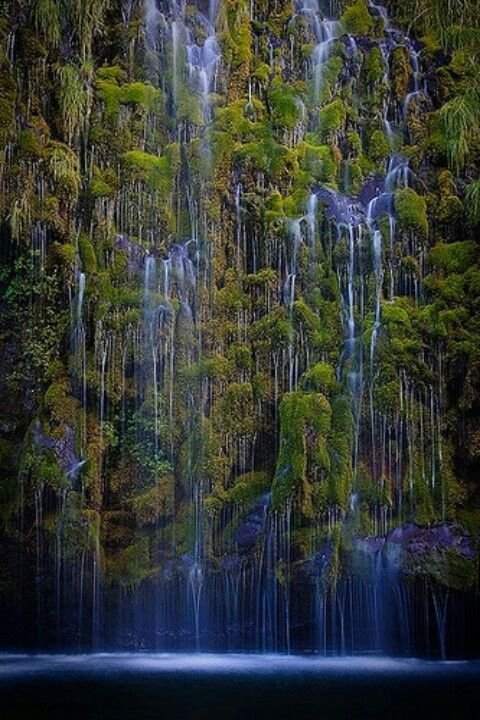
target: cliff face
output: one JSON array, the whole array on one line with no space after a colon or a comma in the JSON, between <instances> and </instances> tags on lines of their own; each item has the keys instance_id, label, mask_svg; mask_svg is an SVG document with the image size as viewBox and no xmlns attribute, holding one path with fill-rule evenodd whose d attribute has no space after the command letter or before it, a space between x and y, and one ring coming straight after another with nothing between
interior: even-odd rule
<instances>
[{"instance_id":1,"label":"cliff face","mask_svg":"<svg viewBox=\"0 0 480 720\"><path fill-rule=\"evenodd\" d=\"M479 130L480 87L474 59L480 48L478 3L420 0L377 6L362 0L351 2L213 0L195 5L164 0L40 0L0 3L0 96L1 192L0 307L1 599L5 645L201 647L350 650L389 648L458 654L468 646L453 620L474 614L480 511L477 474L479 469L480 269L477 236L480 220ZM403 612L404 635L394 615Z\"/></svg>"}]
</instances>

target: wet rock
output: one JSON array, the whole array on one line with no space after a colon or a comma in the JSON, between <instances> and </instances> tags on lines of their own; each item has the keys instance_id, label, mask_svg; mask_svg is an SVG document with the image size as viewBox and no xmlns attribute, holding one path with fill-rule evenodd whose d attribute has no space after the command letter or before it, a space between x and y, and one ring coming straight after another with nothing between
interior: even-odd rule
<instances>
[{"instance_id":1,"label":"wet rock","mask_svg":"<svg viewBox=\"0 0 480 720\"><path fill-rule=\"evenodd\" d=\"M62 438L52 438L41 431L40 423L36 422L32 430L33 442L36 448L40 450L53 450L58 461L59 465L67 477L74 477L85 463L85 461L78 458L75 451L75 432L74 428L66 427Z\"/></svg>"},{"instance_id":2,"label":"wet rock","mask_svg":"<svg viewBox=\"0 0 480 720\"><path fill-rule=\"evenodd\" d=\"M266 512L269 502L269 496L264 496L254 506L246 518L237 529L235 536L235 542L240 550L245 550L254 545L262 534L265 524Z\"/></svg>"},{"instance_id":3,"label":"wet rock","mask_svg":"<svg viewBox=\"0 0 480 720\"><path fill-rule=\"evenodd\" d=\"M386 538L387 543L400 545L411 554L418 555L424 555L436 551L454 550L466 558L473 560L476 556L475 548L470 537L460 524L453 523L444 523L427 528L423 528L410 523L389 532Z\"/></svg>"},{"instance_id":4,"label":"wet rock","mask_svg":"<svg viewBox=\"0 0 480 720\"><path fill-rule=\"evenodd\" d=\"M332 541L327 541L321 550L316 553L305 565L305 571L312 579L324 577L328 572L331 566L334 552L334 546Z\"/></svg>"},{"instance_id":5,"label":"wet rock","mask_svg":"<svg viewBox=\"0 0 480 720\"><path fill-rule=\"evenodd\" d=\"M230 555L223 558L220 563L220 570L227 572L231 572L237 570L241 566L242 562L241 558L236 554L234 555Z\"/></svg>"},{"instance_id":6,"label":"wet rock","mask_svg":"<svg viewBox=\"0 0 480 720\"><path fill-rule=\"evenodd\" d=\"M385 544L385 538L381 537L375 537L371 536L373 537L368 537L357 540L355 544L357 550L365 553L370 555L374 555L380 552L383 548Z\"/></svg>"},{"instance_id":7,"label":"wet rock","mask_svg":"<svg viewBox=\"0 0 480 720\"><path fill-rule=\"evenodd\" d=\"M143 267L146 251L143 247L130 241L125 235L116 235L114 239L114 244L117 249L124 251L127 255L127 259L130 269L141 271Z\"/></svg>"}]
</instances>

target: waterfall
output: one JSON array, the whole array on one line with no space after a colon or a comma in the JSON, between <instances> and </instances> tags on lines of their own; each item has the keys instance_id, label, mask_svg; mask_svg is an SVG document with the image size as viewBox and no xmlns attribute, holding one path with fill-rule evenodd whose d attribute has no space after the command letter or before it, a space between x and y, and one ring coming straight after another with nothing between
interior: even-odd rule
<instances>
[{"instance_id":1,"label":"waterfall","mask_svg":"<svg viewBox=\"0 0 480 720\"><path fill-rule=\"evenodd\" d=\"M474 539L458 521L475 526L466 479L477 458L460 458L468 437L476 437L474 346L464 334L464 306L476 285L473 225L462 228L467 240L454 244L465 217L463 194L473 176L471 166L459 179L446 167L446 131L437 114L448 72L434 76L446 57L417 41L417 18L410 38L389 15L391 4L295 0L293 5L214 0L146 0L138 5L128 0L106 10L85 62L76 62L88 49L75 22L57 45L40 25L34 29L44 53L24 83L22 50L10 35L9 59L29 100L4 112L6 143L0 170L5 193L5 255L13 269L0 258L1 313L13 328L5 336L7 383L23 398L18 423L4 421L0 447L5 458L5 536L23 559L8 580L25 599L25 618L38 624L38 649L270 652L452 654L452 621L457 603L469 609L476 549Z\"/></svg>"}]
</instances>

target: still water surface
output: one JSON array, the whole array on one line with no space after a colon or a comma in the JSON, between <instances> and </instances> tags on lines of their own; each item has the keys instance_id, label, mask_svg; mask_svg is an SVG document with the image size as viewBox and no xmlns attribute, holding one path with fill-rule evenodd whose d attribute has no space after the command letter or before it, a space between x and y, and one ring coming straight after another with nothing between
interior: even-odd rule
<instances>
[{"instance_id":1,"label":"still water surface","mask_svg":"<svg viewBox=\"0 0 480 720\"><path fill-rule=\"evenodd\" d=\"M480 662L436 662L378 657L328 658L268 655L160 655L100 654L96 655L0 655L0 703L2 719L64 718L68 720L158 720L196 719L221 720L307 719L331 720L374 718L416 718L453 719L480 718Z\"/></svg>"}]
</instances>

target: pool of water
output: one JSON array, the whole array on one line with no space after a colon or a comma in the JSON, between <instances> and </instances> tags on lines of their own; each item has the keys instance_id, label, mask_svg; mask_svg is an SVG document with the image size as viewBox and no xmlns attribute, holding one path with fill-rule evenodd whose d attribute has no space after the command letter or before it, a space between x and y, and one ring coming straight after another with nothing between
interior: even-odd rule
<instances>
[{"instance_id":1,"label":"pool of water","mask_svg":"<svg viewBox=\"0 0 480 720\"><path fill-rule=\"evenodd\" d=\"M400 718L480 718L480 662L429 662L411 659L396 659L380 657L330 658L266 655L219 655L99 654L95 655L0 655L0 706L2 719L41 718L124 720L196 718L258 720L265 718L311 719Z\"/></svg>"}]
</instances>

